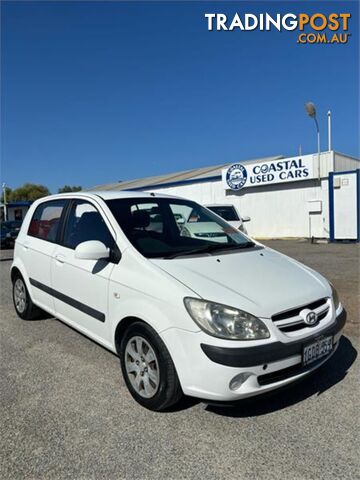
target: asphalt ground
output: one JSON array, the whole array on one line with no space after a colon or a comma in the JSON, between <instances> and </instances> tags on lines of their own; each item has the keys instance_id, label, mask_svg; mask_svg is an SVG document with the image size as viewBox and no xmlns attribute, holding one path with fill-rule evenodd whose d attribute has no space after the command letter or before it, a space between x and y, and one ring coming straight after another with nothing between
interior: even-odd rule
<instances>
[{"instance_id":1,"label":"asphalt ground","mask_svg":"<svg viewBox=\"0 0 360 480\"><path fill-rule=\"evenodd\" d=\"M359 346L358 328L359 284L359 248L355 245L314 245L298 242L277 241L267 243L317 269L334 283L349 313L349 322L337 353L322 368L302 382L268 396L255 398L229 406L211 405L192 399L185 400L178 408L166 413L153 413L137 405L129 395L122 378L117 357L59 321L52 318L29 322L22 321L15 314L12 304L9 274L11 250L1 251L0 272L1 291L0 302L0 390L1 406L0 429L0 479L7 479L228 479L359 479L360 464L358 451L359 429L359 363L356 359Z\"/></svg>"}]
</instances>

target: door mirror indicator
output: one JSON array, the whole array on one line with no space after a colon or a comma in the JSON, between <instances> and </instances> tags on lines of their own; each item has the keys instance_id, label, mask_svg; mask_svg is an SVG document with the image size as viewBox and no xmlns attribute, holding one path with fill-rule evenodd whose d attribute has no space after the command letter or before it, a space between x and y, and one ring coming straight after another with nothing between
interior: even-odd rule
<instances>
[{"instance_id":1,"label":"door mirror indicator","mask_svg":"<svg viewBox=\"0 0 360 480\"><path fill-rule=\"evenodd\" d=\"M110 250L105 245L105 244L97 240L86 241L81 243L76 247L75 252L75 258L87 260L93 260L108 259L110 256Z\"/></svg>"}]
</instances>

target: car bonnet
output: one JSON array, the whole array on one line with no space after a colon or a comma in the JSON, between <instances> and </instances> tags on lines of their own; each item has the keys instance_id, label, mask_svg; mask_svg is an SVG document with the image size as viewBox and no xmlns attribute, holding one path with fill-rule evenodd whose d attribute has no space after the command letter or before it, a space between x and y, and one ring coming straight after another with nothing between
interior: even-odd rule
<instances>
[{"instance_id":1,"label":"car bonnet","mask_svg":"<svg viewBox=\"0 0 360 480\"><path fill-rule=\"evenodd\" d=\"M266 248L255 248L247 250L228 252L224 254L209 254L187 257L181 257L173 259L151 259L153 263L185 285L202 298L242 309L259 317L268 318L275 314L288 309L306 304L331 295L329 284L321 275L286 256Z\"/></svg>"}]
</instances>

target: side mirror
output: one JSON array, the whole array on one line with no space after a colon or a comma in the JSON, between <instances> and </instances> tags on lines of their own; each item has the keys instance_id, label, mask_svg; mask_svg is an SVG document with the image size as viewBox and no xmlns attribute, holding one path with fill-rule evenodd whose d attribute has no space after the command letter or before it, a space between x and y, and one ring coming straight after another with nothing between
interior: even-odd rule
<instances>
[{"instance_id":1,"label":"side mirror","mask_svg":"<svg viewBox=\"0 0 360 480\"><path fill-rule=\"evenodd\" d=\"M75 258L87 260L94 260L96 261L102 259L108 259L110 256L110 250L102 242L95 240L86 241L81 243L76 247L75 252Z\"/></svg>"},{"instance_id":2,"label":"side mirror","mask_svg":"<svg viewBox=\"0 0 360 480\"><path fill-rule=\"evenodd\" d=\"M252 219L248 216L243 216L242 219L243 222L248 222Z\"/></svg>"}]
</instances>

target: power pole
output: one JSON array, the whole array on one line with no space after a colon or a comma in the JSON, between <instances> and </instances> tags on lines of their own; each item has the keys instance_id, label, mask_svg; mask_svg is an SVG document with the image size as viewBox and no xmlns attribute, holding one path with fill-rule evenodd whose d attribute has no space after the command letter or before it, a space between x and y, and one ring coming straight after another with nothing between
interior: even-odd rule
<instances>
[{"instance_id":1,"label":"power pole","mask_svg":"<svg viewBox=\"0 0 360 480\"><path fill-rule=\"evenodd\" d=\"M6 184L5 181L2 185L3 192L4 214L4 220L7 221L7 210L6 193Z\"/></svg>"},{"instance_id":2,"label":"power pole","mask_svg":"<svg viewBox=\"0 0 360 480\"><path fill-rule=\"evenodd\" d=\"M332 122L331 113L330 109L327 113L328 121L328 151L331 151L332 149Z\"/></svg>"}]
</instances>

